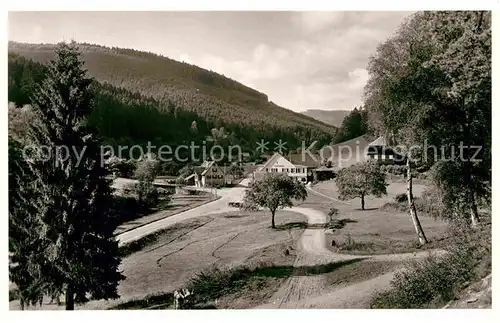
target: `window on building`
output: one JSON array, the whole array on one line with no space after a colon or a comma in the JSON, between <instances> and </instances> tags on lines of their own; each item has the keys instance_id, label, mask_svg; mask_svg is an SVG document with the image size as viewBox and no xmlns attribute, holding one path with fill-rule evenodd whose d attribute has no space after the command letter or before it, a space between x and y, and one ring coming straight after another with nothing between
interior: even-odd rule
<instances>
[{"instance_id":1,"label":"window on building","mask_svg":"<svg viewBox=\"0 0 500 323\"><path fill-rule=\"evenodd\" d=\"M217 172L217 168L213 168L212 171L212 172L216 173L214 172Z\"/></svg>"},{"instance_id":2,"label":"window on building","mask_svg":"<svg viewBox=\"0 0 500 323\"><path fill-rule=\"evenodd\" d=\"M378 159L379 156L377 155L373 155L373 159Z\"/></svg>"},{"instance_id":3,"label":"window on building","mask_svg":"<svg viewBox=\"0 0 500 323\"><path fill-rule=\"evenodd\" d=\"M295 173L295 169L293 167L291 170L291 173Z\"/></svg>"}]
</instances>

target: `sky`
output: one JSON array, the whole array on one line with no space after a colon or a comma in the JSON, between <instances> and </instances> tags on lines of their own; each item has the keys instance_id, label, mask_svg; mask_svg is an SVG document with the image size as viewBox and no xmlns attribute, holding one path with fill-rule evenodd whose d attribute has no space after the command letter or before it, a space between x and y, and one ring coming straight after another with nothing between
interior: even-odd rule
<instances>
[{"instance_id":1,"label":"sky","mask_svg":"<svg viewBox=\"0 0 500 323\"><path fill-rule=\"evenodd\" d=\"M38 43L55 43L65 40L144 50L196 65L222 74L267 94L270 100L281 106L298 112L310 109L335 110L350 110L363 103L363 88L368 78L366 67L370 56L375 53L377 45L392 35L400 24L411 12L343 12L339 11L307 12L255 12L9 12L8 36L11 41Z\"/></svg>"}]
</instances>

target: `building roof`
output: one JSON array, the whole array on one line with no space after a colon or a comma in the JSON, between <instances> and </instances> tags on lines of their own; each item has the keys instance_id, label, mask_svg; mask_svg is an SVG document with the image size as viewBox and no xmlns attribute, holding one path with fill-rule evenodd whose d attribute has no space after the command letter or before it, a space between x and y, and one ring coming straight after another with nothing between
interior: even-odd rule
<instances>
[{"instance_id":1,"label":"building roof","mask_svg":"<svg viewBox=\"0 0 500 323\"><path fill-rule=\"evenodd\" d=\"M339 156L352 155L358 152L363 153L365 149L369 144L369 139L370 139L367 135L363 135L334 145L324 146L319 151L320 155L325 159L331 160L335 163L338 159Z\"/></svg>"},{"instance_id":2,"label":"building roof","mask_svg":"<svg viewBox=\"0 0 500 323\"><path fill-rule=\"evenodd\" d=\"M206 174L208 171L215 163L214 161L204 161L201 166L202 170L203 169L201 173L202 176Z\"/></svg>"},{"instance_id":3,"label":"building roof","mask_svg":"<svg viewBox=\"0 0 500 323\"><path fill-rule=\"evenodd\" d=\"M270 165L273 165L280 157L284 157L277 152L269 158L264 164L260 169L270 168Z\"/></svg>"},{"instance_id":4,"label":"building roof","mask_svg":"<svg viewBox=\"0 0 500 323\"><path fill-rule=\"evenodd\" d=\"M293 164L297 166L312 167L318 167L321 163L321 159L319 155L318 154L308 153L304 153L302 156L302 152L301 154L289 154L287 159Z\"/></svg>"},{"instance_id":5,"label":"building roof","mask_svg":"<svg viewBox=\"0 0 500 323\"><path fill-rule=\"evenodd\" d=\"M369 144L368 146L387 146L387 142L383 136L382 136L378 138Z\"/></svg>"},{"instance_id":6,"label":"building roof","mask_svg":"<svg viewBox=\"0 0 500 323\"><path fill-rule=\"evenodd\" d=\"M276 162L279 158L283 158L289 162L290 163L297 167L317 167L318 165L317 161L312 161L310 166L304 164L301 159L301 154L291 155L289 155L285 157L278 153L276 153L270 157L265 163L256 167L256 171L259 172L266 168L271 168L273 164L277 163ZM290 158L293 155L294 159Z\"/></svg>"},{"instance_id":7,"label":"building roof","mask_svg":"<svg viewBox=\"0 0 500 323\"><path fill-rule=\"evenodd\" d=\"M205 169L211 167L213 165L214 161L203 161L203 163L199 166Z\"/></svg>"},{"instance_id":8,"label":"building roof","mask_svg":"<svg viewBox=\"0 0 500 323\"><path fill-rule=\"evenodd\" d=\"M190 175L185 178L186 181L198 175L195 173L194 173Z\"/></svg>"}]
</instances>

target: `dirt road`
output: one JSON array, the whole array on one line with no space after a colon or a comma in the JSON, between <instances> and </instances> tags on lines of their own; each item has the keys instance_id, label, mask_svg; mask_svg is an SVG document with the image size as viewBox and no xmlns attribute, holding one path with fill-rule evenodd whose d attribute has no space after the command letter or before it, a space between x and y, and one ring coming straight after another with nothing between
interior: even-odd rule
<instances>
[{"instance_id":1,"label":"dirt road","mask_svg":"<svg viewBox=\"0 0 500 323\"><path fill-rule=\"evenodd\" d=\"M394 272L389 273L333 291L326 286L325 278L321 275L307 276L293 276L278 290L269 303L259 306L259 308L338 308L367 307L370 297L375 289L387 288L393 276ZM295 262L294 267L311 266L362 258L366 261L402 260L426 256L428 252L366 256L343 254L333 252L326 247L325 230L321 225L326 223L327 217L322 211L304 207L291 207L290 211L304 215L307 219L308 227L303 233L298 242L298 255ZM141 227L118 236L121 245L122 244L138 239L143 236L185 220L207 215L220 213L235 209L228 206L228 202L242 199L246 188L250 180L245 178L240 187L221 189L216 192L222 197L218 200L162 220ZM347 203L308 188L311 193L341 204Z\"/></svg>"},{"instance_id":2,"label":"dirt road","mask_svg":"<svg viewBox=\"0 0 500 323\"><path fill-rule=\"evenodd\" d=\"M331 291L323 275L305 276L307 275L293 276L274 294L269 303L257 307L260 308L367 308L374 291L388 288L394 274L394 270L380 276ZM314 225L325 224L327 220L326 215L320 211L302 207L292 207L290 211L299 213L307 217L309 227L303 233L298 242L298 255L293 267L315 266L316 265L358 259L365 259L362 261L402 261L410 259L415 259L427 256L430 252L426 251L415 253L392 254L365 256L335 253L326 248L325 229ZM439 254L443 251L435 251Z\"/></svg>"},{"instance_id":3,"label":"dirt road","mask_svg":"<svg viewBox=\"0 0 500 323\"><path fill-rule=\"evenodd\" d=\"M234 187L230 188L225 188L217 190L217 195L221 196L221 198L215 201L207 203L201 206L194 208L146 225L137 228L118 235L117 238L119 245L122 245L138 239L146 235L150 234L179 222L197 217L218 213L221 213L236 210L233 208L228 206L229 201L239 200L243 198L245 187Z\"/></svg>"}]
</instances>

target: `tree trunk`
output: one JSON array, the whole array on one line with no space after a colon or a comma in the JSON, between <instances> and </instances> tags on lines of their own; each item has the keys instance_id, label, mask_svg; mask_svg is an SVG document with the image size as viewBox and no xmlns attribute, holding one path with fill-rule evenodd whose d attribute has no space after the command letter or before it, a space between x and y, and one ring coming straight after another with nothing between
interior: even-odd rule
<instances>
[{"instance_id":1,"label":"tree trunk","mask_svg":"<svg viewBox=\"0 0 500 323\"><path fill-rule=\"evenodd\" d=\"M466 168L465 171L465 176L466 184L468 192L470 209L471 215L471 227L477 227L479 220L477 205L475 199L475 194L473 185L472 172L472 164L470 152L471 140L471 123L470 119L471 109L470 104L466 110L466 120L464 128L464 133L466 141L467 153L467 159L465 163ZM482 19L482 14L481 13L478 29ZM465 98L463 103L465 106Z\"/></svg>"},{"instance_id":2,"label":"tree trunk","mask_svg":"<svg viewBox=\"0 0 500 323\"><path fill-rule=\"evenodd\" d=\"M466 162L466 170L465 170L466 182L468 193L468 197L470 210L471 222L471 226L476 228L479 223L479 219L477 206L475 198L475 194L473 185L472 172L472 163L470 160L470 155L468 150L468 159ZM469 146L467 149L469 150Z\"/></svg>"},{"instance_id":3,"label":"tree trunk","mask_svg":"<svg viewBox=\"0 0 500 323\"><path fill-rule=\"evenodd\" d=\"M362 194L361 197L361 202L362 210L365 210L365 205L364 194Z\"/></svg>"},{"instance_id":4,"label":"tree trunk","mask_svg":"<svg viewBox=\"0 0 500 323\"><path fill-rule=\"evenodd\" d=\"M272 228L275 229L276 229L275 224L275 211L271 211L272 213Z\"/></svg>"},{"instance_id":5,"label":"tree trunk","mask_svg":"<svg viewBox=\"0 0 500 323\"><path fill-rule=\"evenodd\" d=\"M479 222L479 217L477 205L476 205L474 193L472 189L471 189L470 195L471 193L471 223L472 227L477 227L480 221Z\"/></svg>"},{"instance_id":6,"label":"tree trunk","mask_svg":"<svg viewBox=\"0 0 500 323\"><path fill-rule=\"evenodd\" d=\"M410 159L411 158L407 157L407 164L406 162L407 170L407 197L409 205L409 210L412 221L420 243L422 245L428 243L427 239L422 228L416 212L412 190L412 177L410 163Z\"/></svg>"},{"instance_id":7,"label":"tree trunk","mask_svg":"<svg viewBox=\"0 0 500 323\"><path fill-rule=\"evenodd\" d=\"M74 293L71 284L69 284L66 290L66 296L65 294L66 304L66 310L74 310Z\"/></svg>"}]
</instances>

